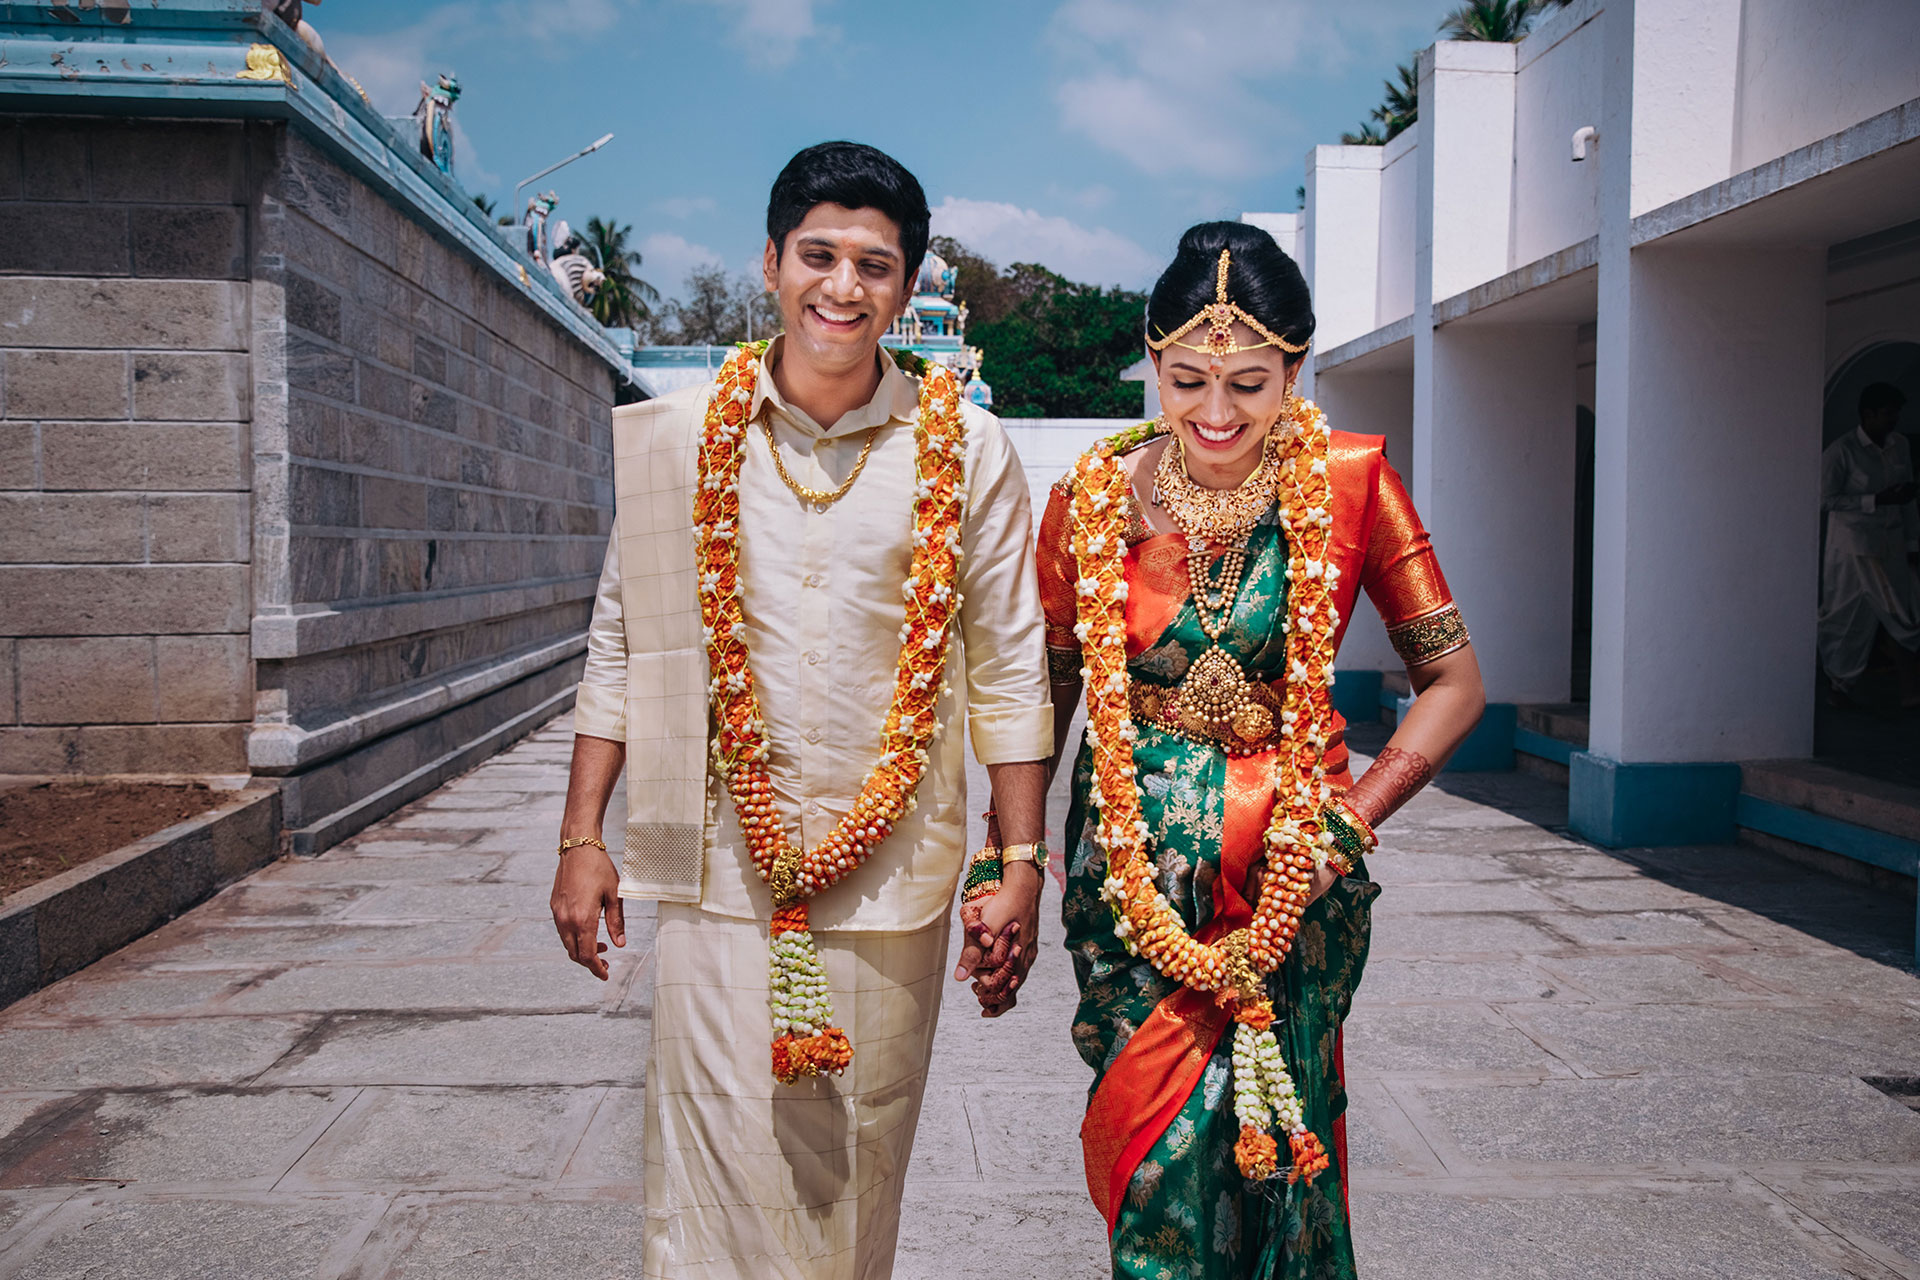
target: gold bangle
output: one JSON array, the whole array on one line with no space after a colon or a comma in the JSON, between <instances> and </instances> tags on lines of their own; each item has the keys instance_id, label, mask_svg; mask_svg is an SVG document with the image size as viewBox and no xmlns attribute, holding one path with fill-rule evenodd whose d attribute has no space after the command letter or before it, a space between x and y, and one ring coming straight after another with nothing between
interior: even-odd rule
<instances>
[{"instance_id":1,"label":"gold bangle","mask_svg":"<svg viewBox=\"0 0 1920 1280\"><path fill-rule=\"evenodd\" d=\"M597 847L603 852L607 852L607 847L599 837L589 837L563 838L559 844L557 854L562 857L565 852L574 847L587 846Z\"/></svg>"}]
</instances>

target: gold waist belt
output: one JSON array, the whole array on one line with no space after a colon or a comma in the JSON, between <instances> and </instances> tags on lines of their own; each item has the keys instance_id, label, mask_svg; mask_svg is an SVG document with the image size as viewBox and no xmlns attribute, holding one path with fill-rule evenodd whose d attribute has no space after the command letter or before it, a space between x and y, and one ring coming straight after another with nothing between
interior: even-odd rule
<instances>
[{"instance_id":1,"label":"gold waist belt","mask_svg":"<svg viewBox=\"0 0 1920 1280\"><path fill-rule=\"evenodd\" d=\"M1282 696L1272 685L1251 679L1244 683L1244 697L1226 725L1203 715L1186 692L1186 682L1172 687L1149 685L1136 680L1130 683L1130 711L1133 718L1189 740L1221 749L1229 755L1248 755L1268 750L1279 744Z\"/></svg>"}]
</instances>

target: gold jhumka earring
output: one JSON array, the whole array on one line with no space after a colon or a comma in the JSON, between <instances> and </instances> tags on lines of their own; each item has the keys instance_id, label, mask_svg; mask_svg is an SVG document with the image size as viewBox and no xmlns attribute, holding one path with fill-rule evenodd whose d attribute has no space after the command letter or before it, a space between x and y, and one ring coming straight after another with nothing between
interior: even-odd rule
<instances>
[{"instance_id":1,"label":"gold jhumka earring","mask_svg":"<svg viewBox=\"0 0 1920 1280\"><path fill-rule=\"evenodd\" d=\"M1273 346L1290 355L1304 354L1312 343L1294 344L1267 329L1262 323L1228 298L1227 281L1231 258L1230 250L1223 249L1219 255L1216 278L1216 299L1175 331L1159 339L1149 339L1147 344L1152 350L1161 351L1174 345L1206 355L1216 362L1238 352ZM1243 346L1235 341L1232 328L1236 321L1245 325L1261 337L1264 341ZM1204 323L1210 327L1205 343L1195 344L1180 340Z\"/></svg>"}]
</instances>

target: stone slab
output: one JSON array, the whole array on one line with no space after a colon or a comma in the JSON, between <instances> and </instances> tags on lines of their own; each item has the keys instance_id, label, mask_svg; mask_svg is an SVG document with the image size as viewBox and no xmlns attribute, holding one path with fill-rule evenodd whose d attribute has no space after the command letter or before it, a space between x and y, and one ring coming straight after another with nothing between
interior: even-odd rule
<instances>
[{"instance_id":1,"label":"stone slab","mask_svg":"<svg viewBox=\"0 0 1920 1280\"><path fill-rule=\"evenodd\" d=\"M951 1186L910 1184L901 1211L900 1243L893 1274L895 1280L945 1280L975 1271L974 1257L999 1280L1103 1280L1110 1276L1104 1226L1083 1185L1076 1191L1061 1190L987 1189L955 1195Z\"/></svg>"},{"instance_id":2,"label":"stone slab","mask_svg":"<svg viewBox=\"0 0 1920 1280\"><path fill-rule=\"evenodd\" d=\"M445 961L423 960L385 964L308 964L257 981L225 1002L233 1012L272 1013L300 1011L381 1010L420 1012L476 1010L503 1011L516 1010L581 1011L599 1008L618 990L613 983L602 983L565 957L557 943L550 958L530 963L526 959Z\"/></svg>"},{"instance_id":3,"label":"stone slab","mask_svg":"<svg viewBox=\"0 0 1920 1280\"><path fill-rule=\"evenodd\" d=\"M985 1180L991 1183L1085 1191L1085 1172L1079 1143L1061 1144L1034 1141L1034 1135L1046 1132L1062 1116L1078 1117L1086 1109L1087 1093L1084 1083L1023 1080L1019 1082L973 1084L966 1089L966 1112Z\"/></svg>"},{"instance_id":4,"label":"stone slab","mask_svg":"<svg viewBox=\"0 0 1920 1280\"><path fill-rule=\"evenodd\" d=\"M91 1024L50 1027L23 1027L0 1021L0 1077L9 1087L67 1089L199 1084L242 1084L259 1075L283 1056L307 1030L311 1020L282 1018L202 1018L178 1022Z\"/></svg>"},{"instance_id":5,"label":"stone slab","mask_svg":"<svg viewBox=\"0 0 1920 1280\"><path fill-rule=\"evenodd\" d=\"M260 1079L270 1084L463 1085L516 1084L637 1086L643 1083L650 1032L649 1021L639 1018L604 1018L594 1014L429 1016L344 1016L329 1020L301 1051Z\"/></svg>"},{"instance_id":6,"label":"stone slab","mask_svg":"<svg viewBox=\"0 0 1920 1280\"><path fill-rule=\"evenodd\" d=\"M552 920L548 890L526 885L470 884L420 885L393 886L375 890L343 913L344 918L357 922L384 920L404 921L538 918Z\"/></svg>"},{"instance_id":7,"label":"stone slab","mask_svg":"<svg viewBox=\"0 0 1920 1280\"><path fill-rule=\"evenodd\" d=\"M610 1088L599 1093L599 1102L587 1126L585 1134L568 1161L562 1181L567 1184L641 1186L644 1179L644 1146L647 1109L644 1088Z\"/></svg>"},{"instance_id":8,"label":"stone slab","mask_svg":"<svg viewBox=\"0 0 1920 1280\"><path fill-rule=\"evenodd\" d=\"M1920 1009L1891 1004L1864 1018L1858 1010L1824 1004L1719 1006L1642 1004L1631 1006L1538 1006L1509 1015L1569 1048L1597 1072L1613 1075L1707 1073L1735 1076L1811 1073L1857 1076L1913 1074L1920 1051Z\"/></svg>"},{"instance_id":9,"label":"stone slab","mask_svg":"<svg viewBox=\"0 0 1920 1280\"><path fill-rule=\"evenodd\" d=\"M282 1191L377 1189L397 1183L416 1190L488 1190L520 1184L549 1183L559 1176L600 1099L599 1091L588 1089L490 1088L482 1089L365 1089L277 1186Z\"/></svg>"},{"instance_id":10,"label":"stone slab","mask_svg":"<svg viewBox=\"0 0 1920 1280\"><path fill-rule=\"evenodd\" d=\"M1585 995L1528 961L1514 960L1452 962L1388 956L1370 956L1355 1002L1368 1005L1384 1002L1423 1001L1506 1001L1586 999Z\"/></svg>"},{"instance_id":11,"label":"stone slab","mask_svg":"<svg viewBox=\"0 0 1920 1280\"><path fill-rule=\"evenodd\" d=\"M243 1280L311 1274L331 1250L359 1233L381 1202L364 1197L281 1199L159 1199L97 1197L71 1201L42 1225L19 1259L9 1259L9 1280L207 1280Z\"/></svg>"},{"instance_id":12,"label":"stone slab","mask_svg":"<svg viewBox=\"0 0 1920 1280\"><path fill-rule=\"evenodd\" d=\"M1431 1280L1435 1277L1527 1277L1541 1280L1606 1275L1648 1280L1703 1280L1706 1276L1745 1280L1855 1280L1878 1273L1857 1269L1858 1259L1801 1230L1777 1202L1738 1193L1720 1183L1675 1181L1601 1192L1554 1194L1551 1185L1526 1187L1504 1184L1493 1194L1436 1194L1362 1188L1352 1196L1358 1272L1372 1280Z\"/></svg>"},{"instance_id":13,"label":"stone slab","mask_svg":"<svg viewBox=\"0 0 1920 1280\"><path fill-rule=\"evenodd\" d=\"M1686 957L1668 954L1592 956L1575 954L1540 960L1541 969L1572 984L1571 991L1605 1002L1745 1001L1767 993L1761 983L1732 981Z\"/></svg>"},{"instance_id":14,"label":"stone slab","mask_svg":"<svg viewBox=\"0 0 1920 1280\"><path fill-rule=\"evenodd\" d=\"M1544 1164L1651 1168L1678 1162L1734 1166L1774 1162L1920 1164L1920 1116L1853 1077L1804 1074L1750 1078L1700 1077L1581 1080L1556 1079L1527 1084L1419 1088L1427 1108L1444 1123L1454 1143L1474 1161L1534 1169Z\"/></svg>"},{"instance_id":15,"label":"stone slab","mask_svg":"<svg viewBox=\"0 0 1920 1280\"><path fill-rule=\"evenodd\" d=\"M1386 1074L1420 1073L1425 1075L1506 1073L1549 1075L1571 1075L1569 1068L1483 1006L1471 1005L1430 1006L1372 1005L1356 1010L1345 1026L1345 1060L1349 1073L1357 1079Z\"/></svg>"},{"instance_id":16,"label":"stone slab","mask_svg":"<svg viewBox=\"0 0 1920 1280\"><path fill-rule=\"evenodd\" d=\"M483 1196L407 1196L397 1200L342 1280L529 1280L533 1277L591 1277L595 1280L639 1280L643 1210L631 1197L613 1192L569 1196L517 1192Z\"/></svg>"},{"instance_id":17,"label":"stone slab","mask_svg":"<svg viewBox=\"0 0 1920 1280\"><path fill-rule=\"evenodd\" d=\"M1398 911L1391 895L1383 894L1376 904L1369 956L1427 956L1439 954L1535 954L1560 950L1565 944L1564 939L1526 918L1480 913L1427 913Z\"/></svg>"},{"instance_id":18,"label":"stone slab","mask_svg":"<svg viewBox=\"0 0 1920 1280\"><path fill-rule=\"evenodd\" d=\"M166 1184L212 1184L234 1189L253 1184L264 1189L283 1174L347 1103L352 1091L322 1090L227 1091L97 1093L14 1154L0 1181L6 1187L69 1186L86 1179L118 1178L150 1190Z\"/></svg>"},{"instance_id":19,"label":"stone slab","mask_svg":"<svg viewBox=\"0 0 1920 1280\"><path fill-rule=\"evenodd\" d=\"M1808 1197L1794 1196L1794 1203L1810 1210L1821 1223L1856 1240L1863 1239L1894 1253L1911 1263L1920 1271L1920 1178L1901 1189L1844 1191Z\"/></svg>"},{"instance_id":20,"label":"stone slab","mask_svg":"<svg viewBox=\"0 0 1920 1280\"><path fill-rule=\"evenodd\" d=\"M470 953L489 932L490 926L481 922L343 925L328 923L206 926L197 914L167 930L148 937L122 953L122 958L153 970L199 967L263 967L294 955L304 960L400 960L428 956L452 956Z\"/></svg>"}]
</instances>

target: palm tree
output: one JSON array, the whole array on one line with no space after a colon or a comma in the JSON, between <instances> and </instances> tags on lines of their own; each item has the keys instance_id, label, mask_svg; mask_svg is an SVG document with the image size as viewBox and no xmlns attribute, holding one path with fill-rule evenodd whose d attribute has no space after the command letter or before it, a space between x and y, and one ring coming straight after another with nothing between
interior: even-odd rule
<instances>
[{"instance_id":1,"label":"palm tree","mask_svg":"<svg viewBox=\"0 0 1920 1280\"><path fill-rule=\"evenodd\" d=\"M1513 43L1524 37L1539 14L1552 7L1558 0L1465 0L1443 19L1439 34L1450 40Z\"/></svg>"},{"instance_id":2,"label":"palm tree","mask_svg":"<svg viewBox=\"0 0 1920 1280\"><path fill-rule=\"evenodd\" d=\"M1384 83L1385 95L1382 104L1373 110L1370 118L1383 126L1385 140L1390 140L1416 123L1418 116L1418 87L1416 65L1404 62L1396 68L1397 81L1389 80Z\"/></svg>"},{"instance_id":3,"label":"palm tree","mask_svg":"<svg viewBox=\"0 0 1920 1280\"><path fill-rule=\"evenodd\" d=\"M631 225L621 226L614 221L593 216L588 219L581 249L607 277L592 305L594 316L604 325L611 327L634 327L651 316L661 297L656 289L634 273L642 261L640 251L628 247L627 240L633 229Z\"/></svg>"},{"instance_id":4,"label":"palm tree","mask_svg":"<svg viewBox=\"0 0 1920 1280\"><path fill-rule=\"evenodd\" d=\"M1383 145L1387 139L1369 122L1363 122L1358 131L1344 133L1341 138L1342 145L1375 146Z\"/></svg>"}]
</instances>

